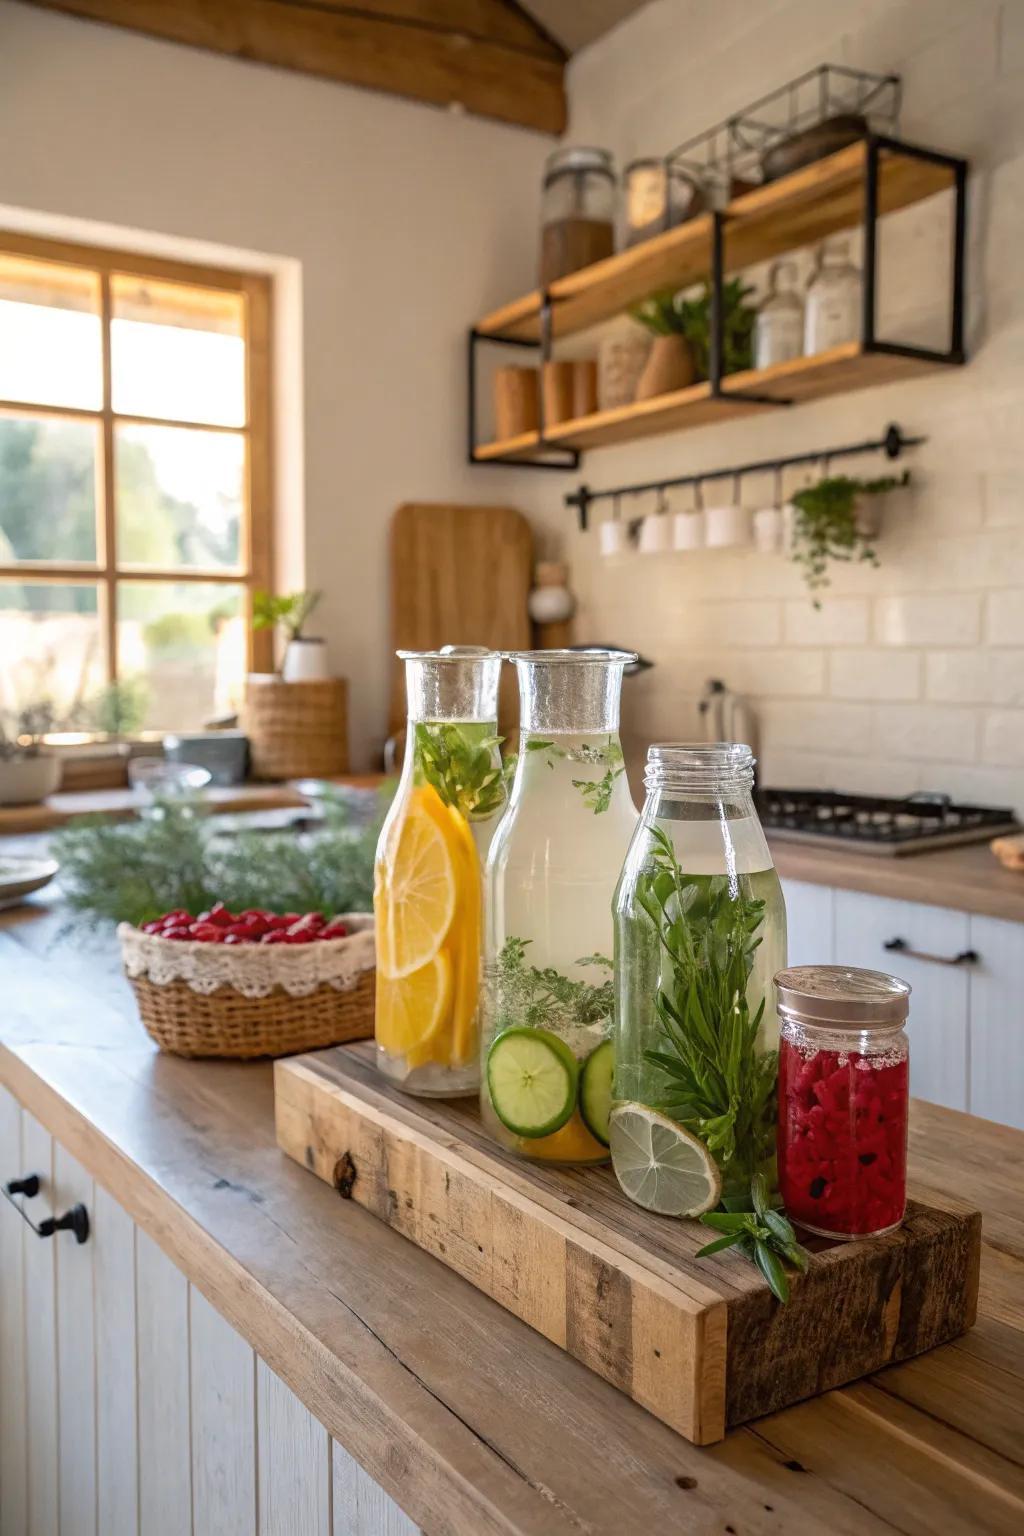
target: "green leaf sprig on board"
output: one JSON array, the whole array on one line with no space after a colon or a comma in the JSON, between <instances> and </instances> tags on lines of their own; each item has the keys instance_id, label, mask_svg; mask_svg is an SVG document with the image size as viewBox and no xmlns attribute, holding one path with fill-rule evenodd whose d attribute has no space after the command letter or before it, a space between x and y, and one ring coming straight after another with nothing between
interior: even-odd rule
<instances>
[{"instance_id":1,"label":"green leaf sprig on board","mask_svg":"<svg viewBox=\"0 0 1024 1536\"><path fill-rule=\"evenodd\" d=\"M505 942L493 966L489 968L488 979L495 997L496 1024L498 1031L517 1025L552 1027L558 1023L584 1025L596 1023L611 1016L614 992L612 978L595 985L569 978L552 967L541 968L529 966L527 952L530 941L510 936ZM577 964L612 970L612 962L605 956L594 954L578 959Z\"/></svg>"},{"instance_id":2,"label":"green leaf sprig on board","mask_svg":"<svg viewBox=\"0 0 1024 1536\"><path fill-rule=\"evenodd\" d=\"M805 1273L807 1269L810 1255L798 1242L792 1225L771 1200L767 1181L762 1173L756 1173L752 1181L751 1190L752 1210L741 1212L710 1211L701 1217L701 1222L722 1234L697 1251L696 1257L705 1257L734 1246L760 1269L774 1295L784 1304L789 1298L789 1280L782 1261Z\"/></svg>"},{"instance_id":3,"label":"green leaf sprig on board","mask_svg":"<svg viewBox=\"0 0 1024 1536\"><path fill-rule=\"evenodd\" d=\"M341 797L324 798L323 826L309 832L241 830L229 833L187 801L176 799L156 803L161 814L134 821L114 821L100 816L71 823L54 836L54 856L60 861L62 893L74 926L93 928L123 920L136 925L179 907L195 914L220 899L233 911L257 906L280 912L320 911L326 915L347 911L369 911L372 905L374 856L379 830L394 787L383 786L371 818L361 821Z\"/></svg>"},{"instance_id":4,"label":"green leaf sprig on board","mask_svg":"<svg viewBox=\"0 0 1024 1536\"><path fill-rule=\"evenodd\" d=\"M445 804L459 811L469 820L484 820L502 811L507 799L506 775L496 754L503 738L493 733L486 723L417 722L415 726L414 747L417 771L436 791Z\"/></svg>"}]
</instances>

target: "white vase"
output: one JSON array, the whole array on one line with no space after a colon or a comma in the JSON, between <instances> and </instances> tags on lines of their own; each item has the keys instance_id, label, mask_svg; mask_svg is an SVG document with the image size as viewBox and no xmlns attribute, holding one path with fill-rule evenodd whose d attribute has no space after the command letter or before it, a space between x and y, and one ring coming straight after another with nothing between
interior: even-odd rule
<instances>
[{"instance_id":1,"label":"white vase","mask_svg":"<svg viewBox=\"0 0 1024 1536\"><path fill-rule=\"evenodd\" d=\"M673 546L673 519L661 513L652 513L644 517L641 522L638 543L638 549L641 554L658 554L670 551Z\"/></svg>"},{"instance_id":2,"label":"white vase","mask_svg":"<svg viewBox=\"0 0 1024 1536\"><path fill-rule=\"evenodd\" d=\"M326 643L320 638L300 638L289 641L285 654L281 674L284 681L291 682L320 681L329 679Z\"/></svg>"},{"instance_id":3,"label":"white vase","mask_svg":"<svg viewBox=\"0 0 1024 1536\"><path fill-rule=\"evenodd\" d=\"M733 502L705 508L705 545L710 548L733 547L751 543L751 514L749 509Z\"/></svg>"},{"instance_id":4,"label":"white vase","mask_svg":"<svg viewBox=\"0 0 1024 1536\"><path fill-rule=\"evenodd\" d=\"M62 759L53 753L43 752L32 756L20 756L0 761L0 805L18 805L39 803L58 790L62 776Z\"/></svg>"},{"instance_id":5,"label":"white vase","mask_svg":"<svg viewBox=\"0 0 1024 1536\"><path fill-rule=\"evenodd\" d=\"M601 556L612 557L626 552L629 546L629 533L627 524L617 519L611 519L599 525L599 544Z\"/></svg>"},{"instance_id":6,"label":"white vase","mask_svg":"<svg viewBox=\"0 0 1024 1536\"><path fill-rule=\"evenodd\" d=\"M672 520L673 548L677 551L689 551L704 547L705 539L705 518L703 510L688 510L674 513Z\"/></svg>"},{"instance_id":7,"label":"white vase","mask_svg":"<svg viewBox=\"0 0 1024 1536\"><path fill-rule=\"evenodd\" d=\"M767 554L775 553L781 550L783 541L784 521L782 508L774 506L768 506L756 510L753 514L753 534L755 546L759 552Z\"/></svg>"}]
</instances>

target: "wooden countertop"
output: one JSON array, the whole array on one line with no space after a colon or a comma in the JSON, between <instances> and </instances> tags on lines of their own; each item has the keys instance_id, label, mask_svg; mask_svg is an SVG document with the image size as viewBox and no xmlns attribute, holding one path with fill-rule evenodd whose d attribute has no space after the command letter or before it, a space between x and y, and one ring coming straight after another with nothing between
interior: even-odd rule
<instances>
[{"instance_id":1,"label":"wooden countertop","mask_svg":"<svg viewBox=\"0 0 1024 1536\"><path fill-rule=\"evenodd\" d=\"M152 1237L336 1437L431 1536L629 1536L635 1532L839 1534L1018 1532L1024 1527L1024 1134L936 1107L915 1105L911 1134L914 1185L959 1196L984 1210L980 1321L964 1338L880 1375L747 1426L710 1449L692 1446L440 1264L282 1155L274 1143L271 1070L267 1064L197 1063L160 1056L144 1035L110 940L79 947L57 937L62 915L40 899L0 918L0 1079Z\"/></svg>"},{"instance_id":2,"label":"wooden countertop","mask_svg":"<svg viewBox=\"0 0 1024 1536\"><path fill-rule=\"evenodd\" d=\"M1024 873L1007 870L984 843L895 857L859 853L843 847L834 849L768 836L774 860L780 877L943 907L1024 923Z\"/></svg>"}]
</instances>

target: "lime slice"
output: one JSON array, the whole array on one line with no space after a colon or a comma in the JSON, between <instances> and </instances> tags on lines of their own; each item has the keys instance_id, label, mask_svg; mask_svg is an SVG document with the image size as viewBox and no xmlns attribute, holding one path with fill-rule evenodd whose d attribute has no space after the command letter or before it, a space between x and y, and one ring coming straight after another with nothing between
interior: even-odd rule
<instances>
[{"instance_id":1,"label":"lime slice","mask_svg":"<svg viewBox=\"0 0 1024 1536\"><path fill-rule=\"evenodd\" d=\"M680 1217L696 1217L714 1208L721 1196L721 1176L715 1161L701 1141L670 1119L636 1102L618 1106L611 1112L609 1137L614 1171L625 1194L637 1204L655 1213Z\"/></svg>"},{"instance_id":2,"label":"lime slice","mask_svg":"<svg viewBox=\"0 0 1024 1536\"><path fill-rule=\"evenodd\" d=\"M592 1135L606 1147L609 1143L609 1119L611 1107L614 1066L614 1048L612 1040L606 1040L595 1049L586 1060L582 1068L580 1084L580 1107L583 1118Z\"/></svg>"},{"instance_id":3,"label":"lime slice","mask_svg":"<svg viewBox=\"0 0 1024 1536\"><path fill-rule=\"evenodd\" d=\"M491 1045L487 1060L487 1082L492 1105L503 1124L517 1136L537 1139L555 1132L568 1121L576 1106L578 1066L571 1050L558 1036L540 1028L514 1027L499 1035Z\"/></svg>"}]
</instances>

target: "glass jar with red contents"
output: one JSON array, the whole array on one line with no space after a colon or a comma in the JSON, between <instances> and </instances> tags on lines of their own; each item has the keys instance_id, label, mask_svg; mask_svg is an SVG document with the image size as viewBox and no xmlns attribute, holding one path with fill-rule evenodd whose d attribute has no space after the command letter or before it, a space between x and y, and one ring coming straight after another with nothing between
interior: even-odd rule
<instances>
[{"instance_id":1,"label":"glass jar with red contents","mask_svg":"<svg viewBox=\"0 0 1024 1536\"><path fill-rule=\"evenodd\" d=\"M780 1031L777 1144L779 1185L786 1212L793 1222L824 1237L844 1240L891 1231L900 1225L905 1212L909 1066L909 1047L905 1031L910 985L886 973L828 965L793 967L775 975Z\"/></svg>"}]
</instances>

